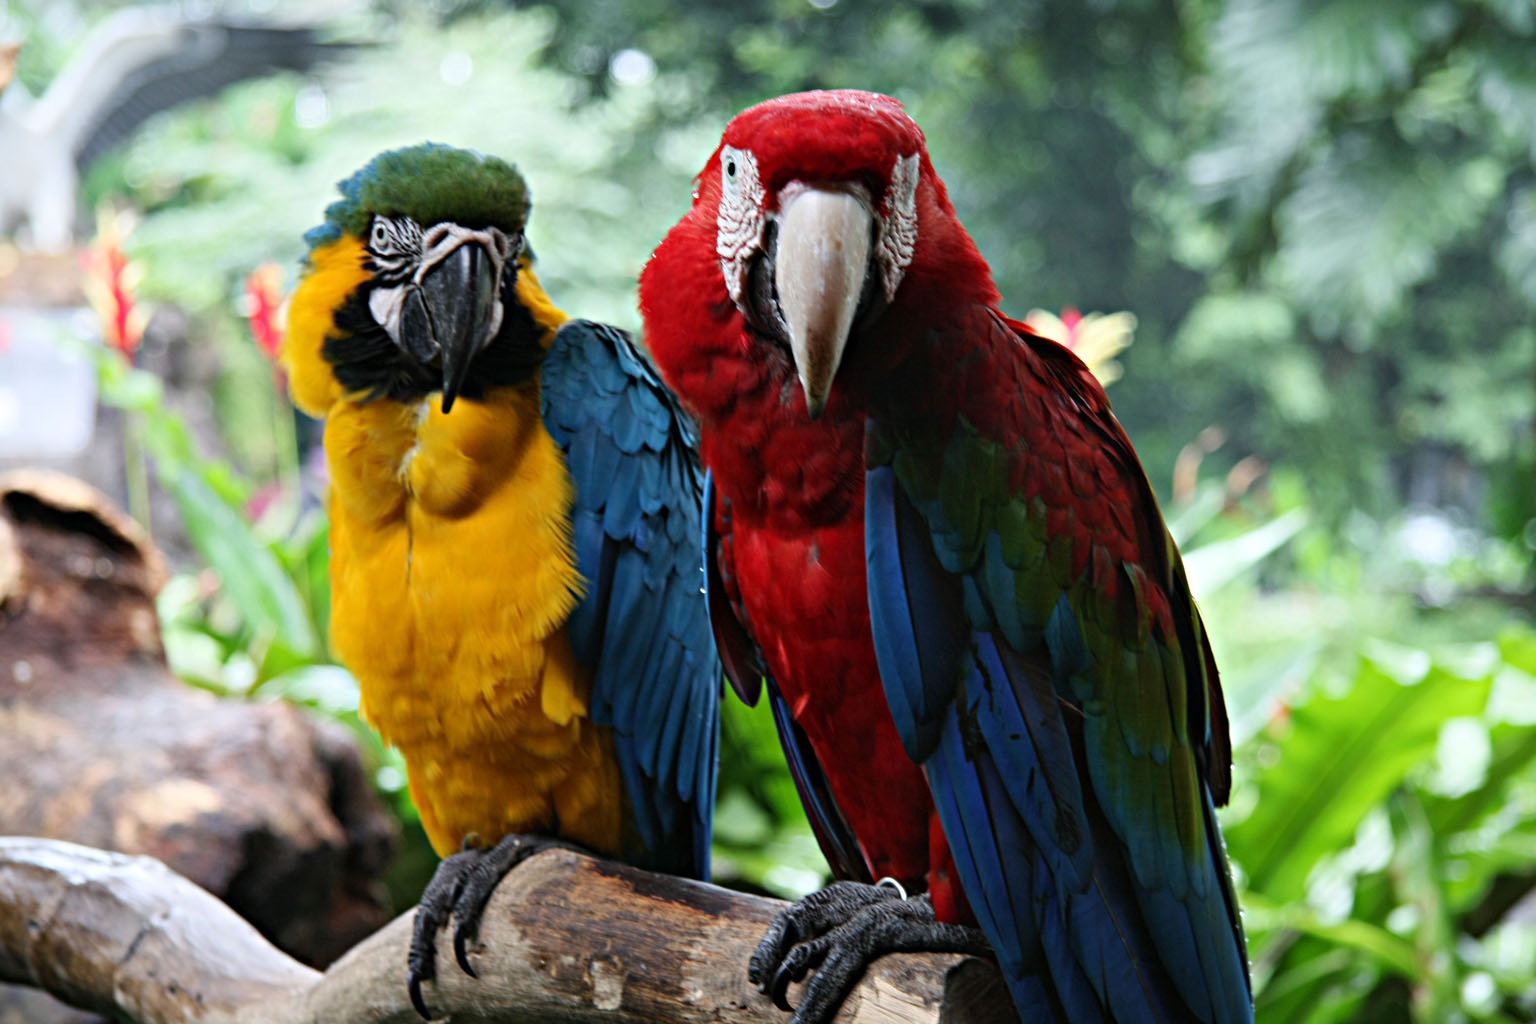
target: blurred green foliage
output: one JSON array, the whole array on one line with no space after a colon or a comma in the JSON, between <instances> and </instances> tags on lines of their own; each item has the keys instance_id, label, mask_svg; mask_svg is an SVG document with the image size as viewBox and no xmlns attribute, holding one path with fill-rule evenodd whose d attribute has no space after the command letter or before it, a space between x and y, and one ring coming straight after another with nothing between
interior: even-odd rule
<instances>
[{"instance_id":1,"label":"blurred green foliage","mask_svg":"<svg viewBox=\"0 0 1536 1024\"><path fill-rule=\"evenodd\" d=\"M1168 506L1222 665L1237 750L1233 806L1224 814L1248 923L1261 1021L1536 1021L1536 635L1530 628L1536 522L1536 4L1528 0L1125 0L861 4L848 0L558 1L530 9L487 0L416 5L378 0L340 15L336 34L378 43L313 77L274 77L155 121L90 175L89 198L128 202L146 212L129 248L150 270L145 292L193 313L195 337L218 348L227 371L218 399L236 468L204 459L194 440L155 411L152 382L103 364L103 395L143 417L155 465L208 569L181 574L160 599L170 653L185 676L222 692L293 699L354 726L404 821L413 820L399 762L356 719L355 683L325 655L325 523L292 486L258 518L246 506L277 459L269 371L244 334L238 301L244 274L269 258L293 267L336 182L380 149L430 138L491 151L520 163L535 198L529 235L547 287L568 310L635 327L634 282L645 256L688 203L689 184L734 110L780 91L822 86L872 87L900 97L927 131L934 161L1016 315L1031 307L1135 310L1140 324L1112 397ZM789 895L814 887L825 871L792 792L767 714L727 698L715 860L723 879ZM21 80L38 89L101 4L12 8L29 37ZM417 844L395 891L409 901L430 859Z\"/></svg>"},{"instance_id":2,"label":"blurred green foliage","mask_svg":"<svg viewBox=\"0 0 1536 1024\"><path fill-rule=\"evenodd\" d=\"M1238 797L1226 831L1230 853L1241 872L1261 1021L1530 1020L1536 1008L1530 981L1536 973L1536 936L1527 911L1502 919L1528 893L1536 846L1529 779L1536 754L1531 726L1536 723L1536 633L1513 628L1497 640L1465 646L1446 661L1406 648L1381 648L1376 657L1362 656L1337 693L1316 687L1293 705L1285 705L1238 753Z\"/></svg>"}]
</instances>

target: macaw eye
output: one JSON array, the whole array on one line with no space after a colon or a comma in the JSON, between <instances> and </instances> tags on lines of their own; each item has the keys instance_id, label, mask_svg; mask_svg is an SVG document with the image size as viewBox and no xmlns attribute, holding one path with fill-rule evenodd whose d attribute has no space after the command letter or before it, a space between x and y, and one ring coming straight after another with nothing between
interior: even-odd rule
<instances>
[{"instance_id":1,"label":"macaw eye","mask_svg":"<svg viewBox=\"0 0 1536 1024\"><path fill-rule=\"evenodd\" d=\"M722 150L720 158L722 187L729 193L741 190L751 190L756 180L755 161L750 151L726 145Z\"/></svg>"},{"instance_id":2,"label":"macaw eye","mask_svg":"<svg viewBox=\"0 0 1536 1024\"><path fill-rule=\"evenodd\" d=\"M750 256L762 246L767 216L767 194L762 186L755 156L750 149L724 146L720 154L721 190L717 221L716 246L729 293L733 301L740 302L746 285Z\"/></svg>"},{"instance_id":3,"label":"macaw eye","mask_svg":"<svg viewBox=\"0 0 1536 1024\"><path fill-rule=\"evenodd\" d=\"M382 219L376 219L373 224L370 239L370 243L375 250L384 250L388 248L389 236L387 228Z\"/></svg>"}]
</instances>

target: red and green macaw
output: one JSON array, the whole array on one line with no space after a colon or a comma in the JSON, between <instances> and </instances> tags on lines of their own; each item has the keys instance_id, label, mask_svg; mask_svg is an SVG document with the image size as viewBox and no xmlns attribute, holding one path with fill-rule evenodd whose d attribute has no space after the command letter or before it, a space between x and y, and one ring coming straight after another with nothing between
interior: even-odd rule
<instances>
[{"instance_id":1,"label":"red and green macaw","mask_svg":"<svg viewBox=\"0 0 1536 1024\"><path fill-rule=\"evenodd\" d=\"M699 419L706 468L707 578L712 623L731 682L750 702L765 676L788 759L824 851L842 881L792 907L771 926L750 966L751 977L783 1005L786 986L817 966L795 1020L828 1020L870 957L897 949L959 950L996 956L1023 1021L1233 1022L1253 1019L1244 938L1214 809L1230 791L1229 732L1215 665L1182 566L1140 465L1100 386L1075 355L1000 313L990 270L955 214L916 125L890 97L833 90L772 99L735 117L697 182L693 206L659 246L640 281L648 344L664 378Z\"/></svg>"}]
</instances>

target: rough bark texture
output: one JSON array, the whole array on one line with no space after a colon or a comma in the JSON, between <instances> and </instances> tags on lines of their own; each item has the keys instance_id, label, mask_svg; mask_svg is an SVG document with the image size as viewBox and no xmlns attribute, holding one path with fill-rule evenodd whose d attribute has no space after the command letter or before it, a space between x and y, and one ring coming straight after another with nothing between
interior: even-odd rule
<instances>
[{"instance_id":1,"label":"rough bark texture","mask_svg":"<svg viewBox=\"0 0 1536 1024\"><path fill-rule=\"evenodd\" d=\"M321 975L282 955L221 904L157 862L34 839L0 838L0 979L39 985L76 1005L154 1024L414 1024L403 976L412 918L406 914L360 944ZM787 1017L747 983L744 965L778 902L553 850L536 856L510 873L493 895L471 960L480 977L470 979L454 963L447 933L439 937L440 981L425 988L430 1007L459 1024L497 1021L629 1024L783 1024ZM839 1022L979 1024L1013 1019L1009 1000L993 965L952 955L898 955L880 959L844 1005Z\"/></svg>"},{"instance_id":2,"label":"rough bark texture","mask_svg":"<svg viewBox=\"0 0 1536 1024\"><path fill-rule=\"evenodd\" d=\"M85 484L56 474L22 471L0 477L0 779L0 833L48 836L112 850L150 854L222 898L286 950L312 963L326 963L388 919L379 879L392 849L395 825L374 796L349 739L289 706L221 700L180 683L166 669L152 597L167 573L162 559L131 522ZM0 995L0 1022L8 1011Z\"/></svg>"}]
</instances>

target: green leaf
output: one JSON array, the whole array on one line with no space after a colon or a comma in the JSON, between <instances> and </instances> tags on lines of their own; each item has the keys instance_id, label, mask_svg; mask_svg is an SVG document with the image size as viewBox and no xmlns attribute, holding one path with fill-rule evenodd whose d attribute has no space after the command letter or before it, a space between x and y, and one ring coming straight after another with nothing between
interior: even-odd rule
<instances>
[{"instance_id":1,"label":"green leaf","mask_svg":"<svg viewBox=\"0 0 1536 1024\"><path fill-rule=\"evenodd\" d=\"M1506 787L1512 779L1525 774L1536 764L1536 731L1529 727L1501 724L1493 727L1489 733L1492 755L1481 784L1467 793L1451 798L1430 798L1426 800L1426 811L1437 833L1446 835L1472 828L1504 803Z\"/></svg>"},{"instance_id":2,"label":"green leaf","mask_svg":"<svg viewBox=\"0 0 1536 1024\"><path fill-rule=\"evenodd\" d=\"M279 697L314 708L333 718L358 711L360 697L358 684L350 672L341 666L329 664L312 664L299 667L275 676L260 685L261 696Z\"/></svg>"},{"instance_id":3,"label":"green leaf","mask_svg":"<svg viewBox=\"0 0 1536 1024\"><path fill-rule=\"evenodd\" d=\"M1324 159L1301 174L1296 191L1279 207L1277 228L1286 246L1278 253L1277 274L1292 294L1307 296L1315 315L1353 328L1358 341L1372 342L1383 321L1398 315L1412 288L1434 275L1443 248L1481 222L1503 192L1503 169L1491 160L1447 159L1437 153L1356 133L1343 136Z\"/></svg>"},{"instance_id":4,"label":"green leaf","mask_svg":"<svg viewBox=\"0 0 1536 1024\"><path fill-rule=\"evenodd\" d=\"M1501 657L1509 664L1531 676L1536 676L1536 633L1526 629L1512 630L1500 637L1498 643Z\"/></svg>"},{"instance_id":5,"label":"green leaf","mask_svg":"<svg viewBox=\"0 0 1536 1024\"><path fill-rule=\"evenodd\" d=\"M1283 298L1269 292L1245 291L1241 292L1212 292L1199 299L1189 310L1174 341L1181 354L1196 360L1220 360L1237 347L1254 357L1265 356L1294 347L1297 330L1295 314Z\"/></svg>"},{"instance_id":6,"label":"green leaf","mask_svg":"<svg viewBox=\"0 0 1536 1024\"><path fill-rule=\"evenodd\" d=\"M101 399L108 404L126 411L150 413L163 407L164 389L160 378L153 373L129 367L114 350L103 350L103 357L98 363Z\"/></svg>"},{"instance_id":7,"label":"green leaf","mask_svg":"<svg viewBox=\"0 0 1536 1024\"><path fill-rule=\"evenodd\" d=\"M238 609L248 628L267 634L293 652L311 656L319 648L303 599L271 550L259 541L237 510L217 495L190 466L158 462L160 482L176 502L190 541L219 576L223 590Z\"/></svg>"},{"instance_id":8,"label":"green leaf","mask_svg":"<svg viewBox=\"0 0 1536 1024\"><path fill-rule=\"evenodd\" d=\"M1207 600L1211 594L1237 578L1284 545L1307 524L1307 512L1295 509L1265 524L1239 536L1205 545L1184 554L1183 559L1192 589L1198 601Z\"/></svg>"},{"instance_id":9,"label":"green leaf","mask_svg":"<svg viewBox=\"0 0 1536 1024\"><path fill-rule=\"evenodd\" d=\"M1335 947L1353 949L1363 953L1386 970L1411 976L1416 969L1412 944L1373 923L1351 919L1333 923L1324 922L1311 907L1301 902L1276 902L1259 893L1248 892L1242 900L1246 926L1251 932L1285 929L1315 936Z\"/></svg>"},{"instance_id":10,"label":"green leaf","mask_svg":"<svg viewBox=\"0 0 1536 1024\"><path fill-rule=\"evenodd\" d=\"M1217 519L1224 509L1227 501L1224 488L1214 481L1202 481L1190 498L1178 506L1168 509L1165 513L1165 521L1171 535L1182 549L1202 529Z\"/></svg>"},{"instance_id":11,"label":"green leaf","mask_svg":"<svg viewBox=\"0 0 1536 1024\"><path fill-rule=\"evenodd\" d=\"M1360 1004L1377 977L1377 972L1362 964L1350 949L1338 948L1308 959L1300 966L1276 975L1256 991L1255 1007L1257 1020L1292 1024L1354 1024Z\"/></svg>"},{"instance_id":12,"label":"green leaf","mask_svg":"<svg viewBox=\"0 0 1536 1024\"><path fill-rule=\"evenodd\" d=\"M1453 836L1450 840L1451 852L1444 859L1447 869L1445 900L1453 913L1463 915L1476 911L1502 877L1529 878L1532 863L1536 865L1536 821L1530 817L1531 800L1520 801L1513 813L1498 816L1485 828L1472 833Z\"/></svg>"},{"instance_id":13,"label":"green leaf","mask_svg":"<svg viewBox=\"0 0 1536 1024\"><path fill-rule=\"evenodd\" d=\"M217 638L201 630L174 626L167 624L161 633L168 666L178 678L204 688L217 691L222 690L222 678L225 659L223 646Z\"/></svg>"},{"instance_id":14,"label":"green leaf","mask_svg":"<svg viewBox=\"0 0 1536 1024\"><path fill-rule=\"evenodd\" d=\"M727 796L717 802L714 819L714 835L717 841L727 845L747 846L760 845L772 835L773 824L768 815L740 789L733 789Z\"/></svg>"},{"instance_id":15,"label":"green leaf","mask_svg":"<svg viewBox=\"0 0 1536 1024\"><path fill-rule=\"evenodd\" d=\"M1361 820L1418 767L1432 759L1441 726L1452 718L1479 714L1487 702L1491 680L1467 680L1434 665L1418 680L1399 681L1374 662L1362 657L1348 691L1338 696L1318 692L1292 709L1288 732L1259 757L1265 768L1255 781L1259 791L1253 813L1227 830L1228 852L1242 865L1251 889L1279 902L1302 899L1308 874L1324 856L1349 846Z\"/></svg>"},{"instance_id":16,"label":"green leaf","mask_svg":"<svg viewBox=\"0 0 1536 1024\"><path fill-rule=\"evenodd\" d=\"M1415 908L1418 923L1413 935L1416 967L1400 973L1415 980L1414 993L1415 1017L1426 1024L1451 1020L1459 986L1455 958L1451 954L1457 933L1447 905L1443 849L1414 791L1406 789L1395 794L1389 805L1398 841L1391 872L1398 903Z\"/></svg>"}]
</instances>

